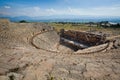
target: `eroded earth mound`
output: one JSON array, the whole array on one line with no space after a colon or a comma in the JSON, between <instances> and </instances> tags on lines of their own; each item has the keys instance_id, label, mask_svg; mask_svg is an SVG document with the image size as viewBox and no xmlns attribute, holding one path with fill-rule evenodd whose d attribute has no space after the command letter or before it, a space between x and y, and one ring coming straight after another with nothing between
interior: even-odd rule
<instances>
[{"instance_id":1,"label":"eroded earth mound","mask_svg":"<svg viewBox=\"0 0 120 80\"><path fill-rule=\"evenodd\" d=\"M120 48L115 49L107 51L108 52L101 52L92 54L80 55L73 55L73 51L72 49L62 45L60 45L60 37L54 29L54 28L47 25L48 24L40 23L13 23L8 20L4 19L1 19L0 22L0 80L119 80L120 78ZM70 54L65 54L65 53L69 53Z\"/></svg>"}]
</instances>

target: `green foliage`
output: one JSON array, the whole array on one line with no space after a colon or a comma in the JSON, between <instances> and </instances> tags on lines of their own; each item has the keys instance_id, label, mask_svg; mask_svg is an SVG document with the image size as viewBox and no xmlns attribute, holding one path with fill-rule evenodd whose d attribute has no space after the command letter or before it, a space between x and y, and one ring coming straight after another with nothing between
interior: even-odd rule
<instances>
[{"instance_id":1,"label":"green foliage","mask_svg":"<svg viewBox=\"0 0 120 80\"><path fill-rule=\"evenodd\" d=\"M48 76L47 74L47 80L55 80L55 77L52 76L50 72Z\"/></svg>"},{"instance_id":2,"label":"green foliage","mask_svg":"<svg viewBox=\"0 0 120 80\"><path fill-rule=\"evenodd\" d=\"M27 23L27 21L25 20L22 20L18 22L22 23Z\"/></svg>"}]
</instances>

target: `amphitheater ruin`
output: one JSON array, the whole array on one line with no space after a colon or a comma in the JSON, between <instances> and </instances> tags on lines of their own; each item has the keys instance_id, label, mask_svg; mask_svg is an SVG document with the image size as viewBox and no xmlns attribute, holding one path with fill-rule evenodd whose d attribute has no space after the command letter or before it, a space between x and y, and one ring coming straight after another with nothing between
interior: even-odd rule
<instances>
[{"instance_id":1,"label":"amphitheater ruin","mask_svg":"<svg viewBox=\"0 0 120 80\"><path fill-rule=\"evenodd\" d=\"M0 80L59 80L56 78L61 77L58 79L65 80L95 80L100 79L98 80L105 78L105 80L110 80L108 77L112 78L110 79L112 80L116 80L120 79L120 74L119 76L120 70L120 64L117 65L116 69L117 69L116 76L111 74L113 73L112 72L108 72L112 70L113 69L108 70L109 68L103 66L105 65L110 61L109 59L104 63L105 64L100 63L104 68L106 70L101 70L101 73L97 73L99 66L101 68L96 61L96 60L100 61L103 60L103 63L105 59L95 59L95 60L91 59L90 61L83 57L81 56L86 56L90 54L98 54L102 55L101 52L104 53L112 49L119 48L120 46L120 35L115 36L104 34L106 33L100 32L90 32L80 31L66 30L62 29L59 33L55 31L56 30L52 27L44 23L18 23L10 22L9 20L5 19L0 19ZM74 72L72 73L66 70L69 69L71 62L73 64L72 68L73 66L78 64L76 62L80 63L80 65L75 67L75 70L73 69ZM97 66L98 68L93 68L93 70L92 71L90 67L90 72L89 69L90 64L87 69L86 65L90 62L91 64L91 68ZM60 74L59 76L59 71L62 71L64 75ZM82 55L78 57L76 59L75 57L76 55ZM61 69L57 72L56 68L60 68ZM112 64L115 66L113 63L117 64L113 61L110 65ZM106 73L108 73L112 76L104 76L109 74ZM82 72L77 71L79 68ZM72 56L70 60L68 56ZM53 63L55 66L54 70L53 68ZM62 60L63 58L66 62L60 60ZM120 60L118 58L118 63L119 63ZM83 58L83 62L79 62L82 60ZM57 63L56 60L59 60ZM59 67L64 67L64 70L63 68ZM73 73L73 77L71 77L72 75ZM80 58L81 60L78 59ZM83 67L84 69L81 68Z\"/></svg>"}]
</instances>

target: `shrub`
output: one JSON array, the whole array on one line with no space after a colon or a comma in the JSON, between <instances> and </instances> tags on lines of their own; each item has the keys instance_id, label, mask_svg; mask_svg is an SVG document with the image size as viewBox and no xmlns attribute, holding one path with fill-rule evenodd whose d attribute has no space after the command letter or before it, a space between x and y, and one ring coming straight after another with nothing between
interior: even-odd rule
<instances>
[{"instance_id":1,"label":"shrub","mask_svg":"<svg viewBox=\"0 0 120 80\"><path fill-rule=\"evenodd\" d=\"M25 20L22 20L18 22L22 23L27 23L27 21Z\"/></svg>"}]
</instances>

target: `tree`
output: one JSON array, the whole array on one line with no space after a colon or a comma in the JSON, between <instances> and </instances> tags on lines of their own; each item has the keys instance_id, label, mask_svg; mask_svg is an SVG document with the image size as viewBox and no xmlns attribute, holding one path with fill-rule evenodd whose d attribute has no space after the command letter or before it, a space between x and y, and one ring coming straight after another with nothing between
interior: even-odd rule
<instances>
[{"instance_id":1,"label":"tree","mask_svg":"<svg viewBox=\"0 0 120 80\"><path fill-rule=\"evenodd\" d=\"M27 23L27 21L25 20L22 20L18 22L22 23Z\"/></svg>"}]
</instances>

